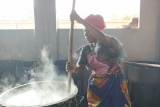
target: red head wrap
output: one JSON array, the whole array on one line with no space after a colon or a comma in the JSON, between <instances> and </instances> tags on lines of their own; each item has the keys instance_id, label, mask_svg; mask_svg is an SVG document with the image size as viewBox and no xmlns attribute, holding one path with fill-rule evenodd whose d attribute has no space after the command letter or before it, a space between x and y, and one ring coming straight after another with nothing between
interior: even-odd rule
<instances>
[{"instance_id":1,"label":"red head wrap","mask_svg":"<svg viewBox=\"0 0 160 107\"><path fill-rule=\"evenodd\" d=\"M90 14L89 16L84 19L84 20L88 22L96 27L101 30L105 28L106 27L103 17L100 15L96 15Z\"/></svg>"}]
</instances>

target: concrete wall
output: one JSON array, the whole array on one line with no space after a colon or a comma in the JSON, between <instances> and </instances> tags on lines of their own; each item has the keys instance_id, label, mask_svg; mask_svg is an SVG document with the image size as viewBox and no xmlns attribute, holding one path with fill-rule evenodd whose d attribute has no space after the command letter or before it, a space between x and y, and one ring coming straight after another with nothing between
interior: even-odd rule
<instances>
[{"instance_id":1,"label":"concrete wall","mask_svg":"<svg viewBox=\"0 0 160 107\"><path fill-rule=\"evenodd\" d=\"M159 42L160 40L159 36L160 36L160 1L158 0L141 0L140 17L140 27L141 28L132 30L118 29L105 29L104 32L115 36L120 39L123 43L124 44L124 48L128 56L127 60L133 60L154 61L159 61L160 59L160 46ZM0 50L1 48L0 55L0 59L7 59L28 60L37 60L38 58L39 51L36 50L39 45L37 41L35 40L43 41L43 37L38 38L35 36L34 30L0 30ZM67 59L68 47L68 41L69 29L60 29L56 32L56 24L53 30L58 34L57 35L56 37L55 33L49 38L54 40L49 43L57 46L57 47L52 48L52 55L58 57L53 59L54 60L60 60ZM85 39L81 36L83 36L83 30L81 29L75 29L74 32L74 36L73 51L75 51L81 45L86 43Z\"/></svg>"},{"instance_id":2,"label":"concrete wall","mask_svg":"<svg viewBox=\"0 0 160 107\"><path fill-rule=\"evenodd\" d=\"M37 59L37 54L36 41L36 37L34 35L34 30L0 30L0 60L20 60L33 61Z\"/></svg>"}]
</instances>

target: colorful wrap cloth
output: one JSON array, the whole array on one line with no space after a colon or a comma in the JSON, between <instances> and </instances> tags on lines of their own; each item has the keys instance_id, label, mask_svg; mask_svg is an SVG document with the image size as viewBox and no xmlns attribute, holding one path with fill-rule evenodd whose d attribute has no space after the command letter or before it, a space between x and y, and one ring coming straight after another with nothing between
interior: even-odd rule
<instances>
[{"instance_id":1,"label":"colorful wrap cloth","mask_svg":"<svg viewBox=\"0 0 160 107\"><path fill-rule=\"evenodd\" d=\"M88 98L88 107L131 107L131 104L127 87L126 82L124 78L124 74L123 73L120 66L118 66L116 70L113 72L109 73L105 75L91 75L91 76L88 81L87 100Z\"/></svg>"}]
</instances>

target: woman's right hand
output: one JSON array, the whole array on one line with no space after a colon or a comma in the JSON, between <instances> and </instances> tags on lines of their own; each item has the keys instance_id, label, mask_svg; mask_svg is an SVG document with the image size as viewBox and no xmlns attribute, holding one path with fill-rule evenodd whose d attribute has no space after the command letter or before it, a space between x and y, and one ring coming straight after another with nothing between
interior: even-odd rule
<instances>
[{"instance_id":1,"label":"woman's right hand","mask_svg":"<svg viewBox=\"0 0 160 107\"><path fill-rule=\"evenodd\" d=\"M72 20L76 20L78 23L82 23L83 19L74 11L72 11L72 13L70 14L70 18L71 22Z\"/></svg>"},{"instance_id":2,"label":"woman's right hand","mask_svg":"<svg viewBox=\"0 0 160 107\"><path fill-rule=\"evenodd\" d=\"M77 69L76 65L77 64L73 61L69 62L66 62L66 71L69 72L76 72L76 67Z\"/></svg>"}]
</instances>

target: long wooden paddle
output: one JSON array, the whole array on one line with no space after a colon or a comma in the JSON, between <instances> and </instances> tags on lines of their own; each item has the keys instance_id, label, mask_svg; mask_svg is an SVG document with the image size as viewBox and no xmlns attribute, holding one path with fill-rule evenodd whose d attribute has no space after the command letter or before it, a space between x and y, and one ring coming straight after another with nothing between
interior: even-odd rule
<instances>
[{"instance_id":1,"label":"long wooden paddle","mask_svg":"<svg viewBox=\"0 0 160 107\"><path fill-rule=\"evenodd\" d=\"M73 40L73 34L74 24L74 20L71 20L71 26L69 34L69 39L68 52L68 60L69 62L73 60L72 58L72 54ZM68 93L70 93L71 87L71 81L72 73L70 72L68 72ZM73 0L72 7L72 12L75 11L75 0Z\"/></svg>"}]
</instances>

